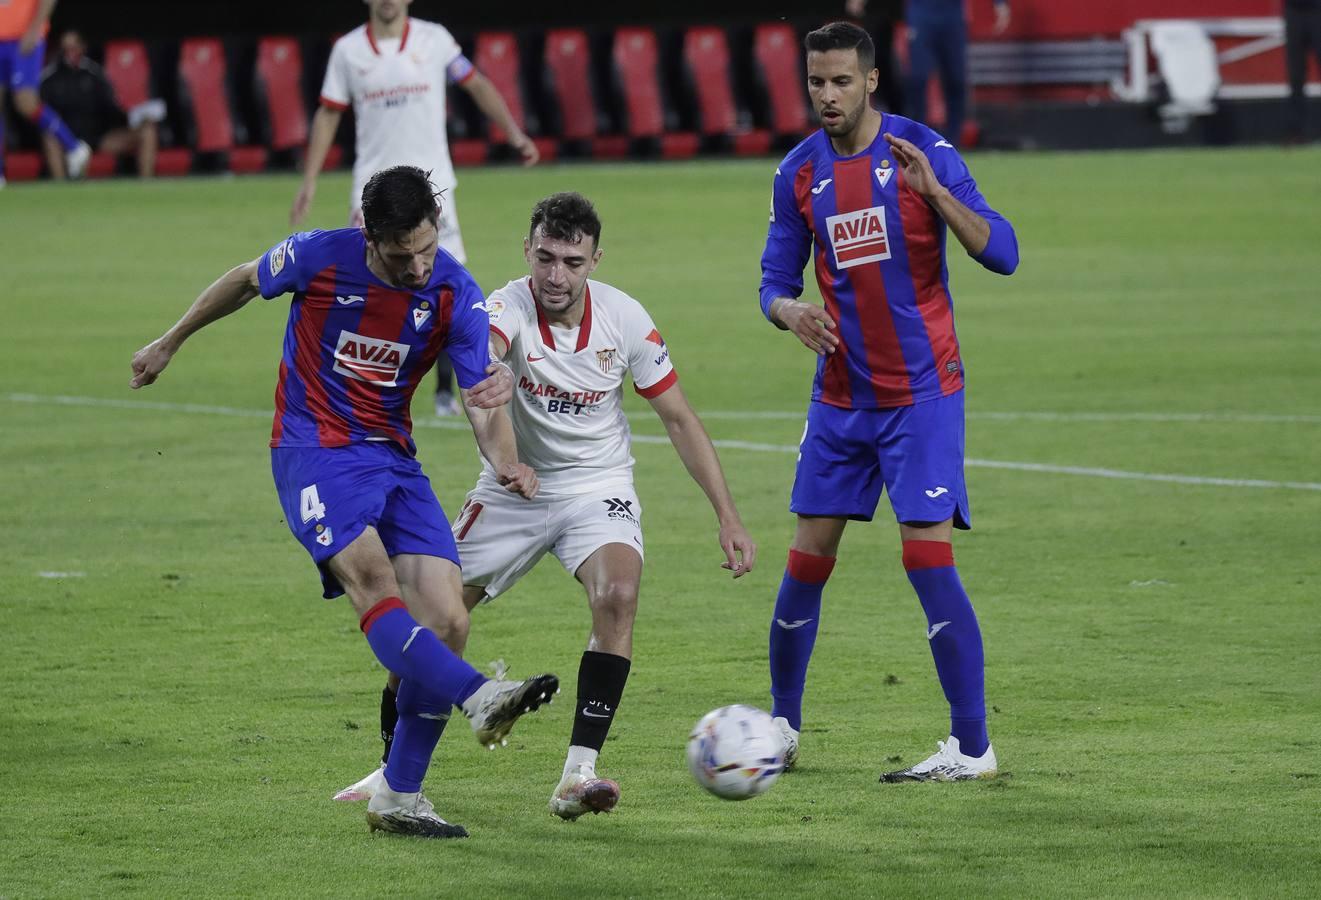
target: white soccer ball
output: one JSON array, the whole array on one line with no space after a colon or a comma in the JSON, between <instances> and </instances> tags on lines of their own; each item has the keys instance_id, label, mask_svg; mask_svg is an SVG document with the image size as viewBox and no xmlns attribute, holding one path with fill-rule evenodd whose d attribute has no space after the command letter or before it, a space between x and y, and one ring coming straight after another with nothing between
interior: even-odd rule
<instances>
[{"instance_id":1,"label":"white soccer ball","mask_svg":"<svg viewBox=\"0 0 1321 900\"><path fill-rule=\"evenodd\" d=\"M698 784L716 796L730 800L742 800L762 794L774 784L784 768L784 746L782 734L765 711L745 705L729 705L710 712L697 723L689 736L687 754L689 768Z\"/></svg>"}]
</instances>

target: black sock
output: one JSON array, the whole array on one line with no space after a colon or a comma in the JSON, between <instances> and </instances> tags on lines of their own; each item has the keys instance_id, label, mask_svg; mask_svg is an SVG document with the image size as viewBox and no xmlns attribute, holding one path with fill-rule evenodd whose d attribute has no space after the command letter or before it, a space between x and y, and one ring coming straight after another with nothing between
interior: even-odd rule
<instances>
[{"instance_id":1,"label":"black sock","mask_svg":"<svg viewBox=\"0 0 1321 900\"><path fill-rule=\"evenodd\" d=\"M621 656L593 651L584 651L579 667L577 701L570 745L587 747L600 752L604 743L624 689L631 666L630 660Z\"/></svg>"},{"instance_id":2,"label":"black sock","mask_svg":"<svg viewBox=\"0 0 1321 900\"><path fill-rule=\"evenodd\" d=\"M380 713L381 736L384 746L382 758L382 764L387 763L394 736L395 730L398 719L397 700L397 693L387 684L382 693Z\"/></svg>"}]
</instances>

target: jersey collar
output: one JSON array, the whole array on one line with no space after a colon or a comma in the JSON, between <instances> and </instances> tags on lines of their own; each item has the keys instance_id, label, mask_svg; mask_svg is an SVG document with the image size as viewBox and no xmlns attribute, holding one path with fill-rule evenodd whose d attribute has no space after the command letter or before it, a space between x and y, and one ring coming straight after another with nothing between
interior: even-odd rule
<instances>
[{"instance_id":1,"label":"jersey collar","mask_svg":"<svg viewBox=\"0 0 1321 900\"><path fill-rule=\"evenodd\" d=\"M583 316L580 323L577 342L573 352L576 353L586 349L589 343L592 323L592 308L590 288L590 283L585 287ZM542 342L549 350L557 351L556 341L543 311L533 295L534 306L536 310L538 326ZM533 291L530 277L528 283L529 292Z\"/></svg>"},{"instance_id":2,"label":"jersey collar","mask_svg":"<svg viewBox=\"0 0 1321 900\"><path fill-rule=\"evenodd\" d=\"M404 29L401 38L398 52L403 53L409 36L411 24L411 18L406 18ZM375 55L380 55L380 51L372 33L370 20L366 27L366 35L371 49Z\"/></svg>"}]
</instances>

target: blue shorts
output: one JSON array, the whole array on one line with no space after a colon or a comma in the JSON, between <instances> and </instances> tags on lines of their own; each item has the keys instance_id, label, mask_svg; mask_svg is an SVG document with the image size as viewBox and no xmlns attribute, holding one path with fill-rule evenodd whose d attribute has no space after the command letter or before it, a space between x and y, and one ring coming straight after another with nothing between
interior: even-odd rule
<instances>
[{"instance_id":1,"label":"blue shorts","mask_svg":"<svg viewBox=\"0 0 1321 900\"><path fill-rule=\"evenodd\" d=\"M19 53L20 40L0 41L0 88L9 88L14 90L29 89L36 90L40 88L42 64L45 54L45 40L39 41L30 53L23 55Z\"/></svg>"},{"instance_id":2,"label":"blue shorts","mask_svg":"<svg viewBox=\"0 0 1321 900\"><path fill-rule=\"evenodd\" d=\"M962 389L950 395L900 408L849 410L817 402L810 403L789 509L798 515L841 517L866 521L873 519L883 488L888 493L898 523L936 523L952 518L956 528L969 529L971 522L963 470L964 442L964 402Z\"/></svg>"},{"instance_id":3,"label":"blue shorts","mask_svg":"<svg viewBox=\"0 0 1321 900\"><path fill-rule=\"evenodd\" d=\"M455 541L443 509L419 463L392 442L362 442L339 448L280 447L271 450L273 477L288 526L319 567L326 599L342 596L344 589L325 564L358 537L369 526L375 527L390 557L405 553L435 556L459 563Z\"/></svg>"}]
</instances>

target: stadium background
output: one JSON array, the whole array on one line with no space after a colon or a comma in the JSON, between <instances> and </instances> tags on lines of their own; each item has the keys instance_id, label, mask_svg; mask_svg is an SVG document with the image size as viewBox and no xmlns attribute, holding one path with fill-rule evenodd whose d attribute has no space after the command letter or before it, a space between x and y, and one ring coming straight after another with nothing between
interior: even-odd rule
<instances>
[{"instance_id":1,"label":"stadium background","mask_svg":"<svg viewBox=\"0 0 1321 900\"><path fill-rule=\"evenodd\" d=\"M701 153L765 154L788 146L809 127L795 53L768 67L764 30L777 23L788 27L786 44L822 22L842 15L842 3L720 4L716 11L697 3L579 4L568 10L533 4L514 4L493 12L480 6L418 1L411 14L443 22L494 81L546 152L600 158L657 155L679 158ZM993 36L991 0L969 2L971 115L963 137L965 146L1032 149L1218 145L1285 139L1283 51L1255 30L1215 35L1223 88L1215 110L1173 133L1153 113L1162 98L1158 87L1144 102L1122 102L1115 87L1129 78L1124 32L1140 19L1199 17L1261 23L1279 14L1280 0L1167 0L1094 4L1017 0L1008 32ZM333 37L360 24L366 10L356 3L325 4L299 0L275 5L251 2L220 5L66 0L55 9L52 34L78 27L90 41L92 57L105 62L125 108L150 95L167 101L159 173L227 170L246 172L296 167ZM573 115L556 96L546 36L548 29L569 29L583 39L575 53L587 57L592 126L569 125ZM463 165L508 157L506 149L462 91L452 91L450 129L456 163ZM17 145L6 164L11 182L39 176L43 168L33 126L10 113L10 140ZM684 39L697 26L723 40L727 63ZM342 123L332 168L352 160L352 115ZM131 169L129 161L99 157L90 170L94 177ZM1321 118L1321 76L1311 64L1313 118ZM938 128L943 122L943 105L933 78L929 118ZM657 108L639 108L627 87L641 96L655 83ZM797 113L786 121L784 91L796 92ZM729 83L728 95L707 99L716 80ZM906 53L901 26L895 44L901 64ZM632 48L638 34L649 43L644 53Z\"/></svg>"}]
</instances>

